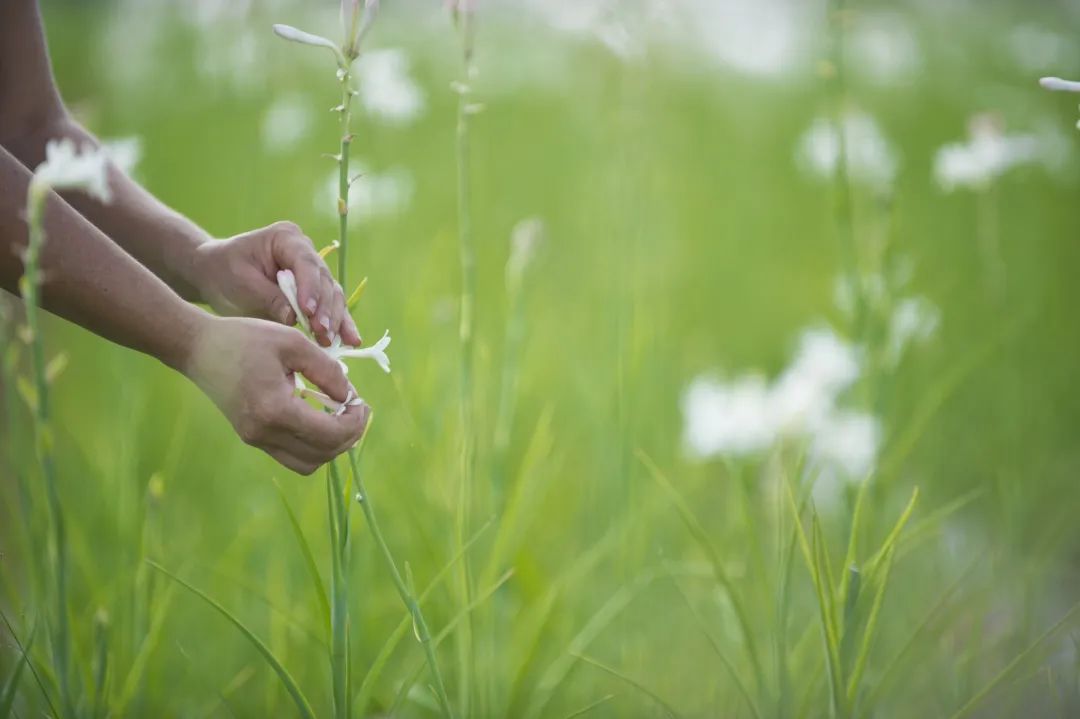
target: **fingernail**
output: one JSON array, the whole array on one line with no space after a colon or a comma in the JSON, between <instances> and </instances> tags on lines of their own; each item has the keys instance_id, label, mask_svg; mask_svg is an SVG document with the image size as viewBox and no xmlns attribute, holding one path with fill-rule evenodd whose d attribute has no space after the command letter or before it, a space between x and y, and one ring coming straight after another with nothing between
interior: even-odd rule
<instances>
[{"instance_id":1,"label":"fingernail","mask_svg":"<svg viewBox=\"0 0 1080 719\"><path fill-rule=\"evenodd\" d=\"M314 298L309 298L305 303L305 308L309 314L314 314L317 307L317 303Z\"/></svg>"},{"instance_id":2,"label":"fingernail","mask_svg":"<svg viewBox=\"0 0 1080 719\"><path fill-rule=\"evenodd\" d=\"M329 316L325 314L319 317L319 322L328 333L330 333L330 321Z\"/></svg>"}]
</instances>

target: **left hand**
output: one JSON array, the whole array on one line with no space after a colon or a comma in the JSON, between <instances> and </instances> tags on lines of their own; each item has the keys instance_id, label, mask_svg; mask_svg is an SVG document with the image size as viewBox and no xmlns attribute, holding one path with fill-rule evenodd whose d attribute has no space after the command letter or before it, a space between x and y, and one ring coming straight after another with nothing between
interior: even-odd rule
<instances>
[{"instance_id":1,"label":"left hand","mask_svg":"<svg viewBox=\"0 0 1080 719\"><path fill-rule=\"evenodd\" d=\"M278 222L266 227L241 234L226 240L206 242L197 249L193 264L193 275L202 299L220 314L230 316L247 316L272 320L290 326L298 321L277 284L276 275L279 270L291 270L296 278L299 302L319 343L327 347L339 335L345 345L360 346L361 340L354 322L347 311L343 291L310 241L293 222Z\"/></svg>"}]
</instances>

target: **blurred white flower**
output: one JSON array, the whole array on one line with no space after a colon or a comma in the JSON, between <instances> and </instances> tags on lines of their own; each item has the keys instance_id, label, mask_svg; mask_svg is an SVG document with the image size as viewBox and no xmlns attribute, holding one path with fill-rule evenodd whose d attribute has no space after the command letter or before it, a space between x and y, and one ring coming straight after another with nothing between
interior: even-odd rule
<instances>
[{"instance_id":1,"label":"blurred white flower","mask_svg":"<svg viewBox=\"0 0 1080 719\"><path fill-rule=\"evenodd\" d=\"M48 187L58 191L75 189L81 190L105 203L111 201L111 194L108 182L108 156L105 150L99 147L89 146L79 149L69 137L59 140L49 140L46 145L46 160L36 168L32 182L39 186Z\"/></svg>"},{"instance_id":2,"label":"blurred white flower","mask_svg":"<svg viewBox=\"0 0 1080 719\"><path fill-rule=\"evenodd\" d=\"M142 156L142 143L140 138L136 136L105 139L100 142L102 150L111 162L124 173L129 175L133 173Z\"/></svg>"},{"instance_id":3,"label":"blurred white flower","mask_svg":"<svg viewBox=\"0 0 1080 719\"><path fill-rule=\"evenodd\" d=\"M354 218L360 221L397 214L406 208L411 202L414 190L414 181L410 171L397 166L383 173L369 172L362 163L354 161L353 166L357 173L350 189L349 198L349 208ZM337 214L337 202L339 191L339 176L336 169L330 173L322 186L315 195L314 202L317 210Z\"/></svg>"},{"instance_id":4,"label":"blurred white flower","mask_svg":"<svg viewBox=\"0 0 1080 719\"><path fill-rule=\"evenodd\" d=\"M909 80L921 69L922 61L918 40L910 25L901 13L889 11L861 12L855 16L854 25L849 34L848 44L851 61L850 65L854 72L873 82L884 84L893 84Z\"/></svg>"},{"instance_id":5,"label":"blurred white flower","mask_svg":"<svg viewBox=\"0 0 1080 719\"><path fill-rule=\"evenodd\" d=\"M762 452L777 442L777 430L772 413L770 390L764 378L753 374L728 382L702 377L693 380L684 395L682 403L684 418L684 442L691 456L700 459L721 455L745 456Z\"/></svg>"},{"instance_id":6,"label":"blurred white flower","mask_svg":"<svg viewBox=\"0 0 1080 719\"><path fill-rule=\"evenodd\" d=\"M841 124L845 146L848 174L852 181L879 189L886 189L891 186L898 170L898 160L894 150L872 117L860 111L848 111L843 116ZM797 159L803 168L823 179L832 179L837 171L840 154L840 135L834 122L827 118L817 118L803 135L798 144Z\"/></svg>"},{"instance_id":7,"label":"blurred white flower","mask_svg":"<svg viewBox=\"0 0 1080 719\"><path fill-rule=\"evenodd\" d=\"M822 469L838 471L849 478L865 479L874 471L882 434L879 420L868 413L844 410L831 413L814 432L809 451L811 461L818 464Z\"/></svg>"},{"instance_id":8,"label":"blurred white flower","mask_svg":"<svg viewBox=\"0 0 1080 719\"><path fill-rule=\"evenodd\" d=\"M939 327L941 319L940 311L932 302L922 297L908 297L898 302L890 317L886 350L886 359L894 368L901 361L907 348L914 342L919 343L925 342L933 336Z\"/></svg>"},{"instance_id":9,"label":"blurred white flower","mask_svg":"<svg viewBox=\"0 0 1080 719\"><path fill-rule=\"evenodd\" d=\"M410 75L410 60L402 49L384 49L366 53L356 63L357 88L360 103L369 114L390 124L405 124L417 118L425 109L425 99L421 90Z\"/></svg>"},{"instance_id":10,"label":"blurred white flower","mask_svg":"<svg viewBox=\"0 0 1080 719\"><path fill-rule=\"evenodd\" d=\"M808 452L808 462L816 473L812 495L819 506L830 507L839 506L843 487L851 482L860 482L869 478L875 469L882 439L882 430L877 418L867 413L851 411L838 411L829 415L811 437Z\"/></svg>"},{"instance_id":11,"label":"blurred white flower","mask_svg":"<svg viewBox=\"0 0 1080 719\"><path fill-rule=\"evenodd\" d=\"M1041 156L1039 138L1030 134L1004 134L1001 119L989 114L982 114L972 118L969 124L969 139L965 142L950 143L943 146L936 153L933 170L936 181L948 193L958 188L983 189L1000 176L1012 168L1039 160Z\"/></svg>"},{"instance_id":12,"label":"blurred white flower","mask_svg":"<svg viewBox=\"0 0 1080 719\"><path fill-rule=\"evenodd\" d=\"M672 3L668 5L682 5L686 30L682 37L697 38L704 51L723 64L741 73L757 77L779 77L808 64L807 59L812 53L811 44L816 16L814 4L803 0L685 0L685 3Z\"/></svg>"},{"instance_id":13,"label":"blurred white flower","mask_svg":"<svg viewBox=\"0 0 1080 719\"><path fill-rule=\"evenodd\" d=\"M307 136L314 120L310 102L298 95L289 95L276 99L263 116L261 127L262 144L269 152L282 152L294 147Z\"/></svg>"},{"instance_id":14,"label":"blurred white flower","mask_svg":"<svg viewBox=\"0 0 1080 719\"><path fill-rule=\"evenodd\" d=\"M880 431L873 416L837 408L838 399L858 378L861 372L858 351L827 329L812 329L804 332L792 364L771 384L762 376L750 374L728 381L705 376L694 379L683 395L684 443L689 455L696 459L724 456L743 457L761 454L784 440L807 441L821 471L827 470L845 479L861 479L870 472L876 459Z\"/></svg>"},{"instance_id":15,"label":"blurred white flower","mask_svg":"<svg viewBox=\"0 0 1080 719\"><path fill-rule=\"evenodd\" d=\"M771 393L772 414L780 432L788 435L814 431L832 411L837 397L858 379L861 370L857 350L828 329L810 329L803 334L794 360L775 383Z\"/></svg>"}]
</instances>

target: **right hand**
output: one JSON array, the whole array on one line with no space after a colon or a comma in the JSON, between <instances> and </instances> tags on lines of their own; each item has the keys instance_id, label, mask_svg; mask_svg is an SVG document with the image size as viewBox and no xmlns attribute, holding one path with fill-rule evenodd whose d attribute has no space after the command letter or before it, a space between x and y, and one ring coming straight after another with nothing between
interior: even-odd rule
<instances>
[{"instance_id":1,"label":"right hand","mask_svg":"<svg viewBox=\"0 0 1080 719\"><path fill-rule=\"evenodd\" d=\"M335 401L342 402L356 394L339 365L297 330L263 320L208 317L196 338L185 373L203 390L225 415L243 441L266 452L281 464L298 473L308 475L354 445L364 432L371 410L366 404L350 407L339 417L313 408L294 394L293 372L298 372Z\"/></svg>"}]
</instances>

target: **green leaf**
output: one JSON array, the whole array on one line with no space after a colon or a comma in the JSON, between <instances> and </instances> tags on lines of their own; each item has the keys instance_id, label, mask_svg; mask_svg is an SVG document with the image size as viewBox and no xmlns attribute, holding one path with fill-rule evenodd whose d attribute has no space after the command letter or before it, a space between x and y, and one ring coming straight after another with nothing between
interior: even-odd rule
<instances>
[{"instance_id":1,"label":"green leaf","mask_svg":"<svg viewBox=\"0 0 1080 719\"><path fill-rule=\"evenodd\" d=\"M245 636L271 666L285 687L299 710L300 715L307 719L315 719L315 715L309 703L294 679L263 642L237 618L219 603L208 595L158 564L151 560L146 560L149 565L162 573L201 599L225 618Z\"/></svg>"},{"instance_id":2,"label":"green leaf","mask_svg":"<svg viewBox=\"0 0 1080 719\"><path fill-rule=\"evenodd\" d=\"M968 716L1001 684L1007 679L1031 656L1045 643L1069 623L1080 610L1080 602L1078 602L1056 623L1034 641L1031 645L1018 655L985 686L956 712L950 719L962 719Z\"/></svg>"},{"instance_id":3,"label":"green leaf","mask_svg":"<svg viewBox=\"0 0 1080 719\"><path fill-rule=\"evenodd\" d=\"M675 719L678 715L671 705L654 692L641 683L616 669L602 663L597 660L582 654L575 654L576 658L605 672L617 678L631 686L647 696L659 705L670 719Z\"/></svg>"},{"instance_id":4,"label":"green leaf","mask_svg":"<svg viewBox=\"0 0 1080 719\"><path fill-rule=\"evenodd\" d=\"M750 661L753 667L758 688L765 687L765 678L756 645L755 637L750 625L747 613L725 569L719 552L712 543L706 531L683 497L649 457L639 449L636 453L637 457L646 467L655 481L666 491L692 537L707 557L717 582L726 593L735 613Z\"/></svg>"},{"instance_id":5,"label":"green leaf","mask_svg":"<svg viewBox=\"0 0 1080 719\"><path fill-rule=\"evenodd\" d=\"M287 514L289 522L301 551L309 577L319 603L325 629L329 634L331 622L331 614L329 601L326 589L313 553L296 515L288 501L284 491L276 478L272 480L277 490L282 504Z\"/></svg>"},{"instance_id":6,"label":"green leaf","mask_svg":"<svg viewBox=\"0 0 1080 719\"><path fill-rule=\"evenodd\" d=\"M36 634L36 624L28 637L25 647L20 646L20 656L0 695L0 719L7 719L11 714L22 672L28 663L28 653L32 647Z\"/></svg>"}]
</instances>

